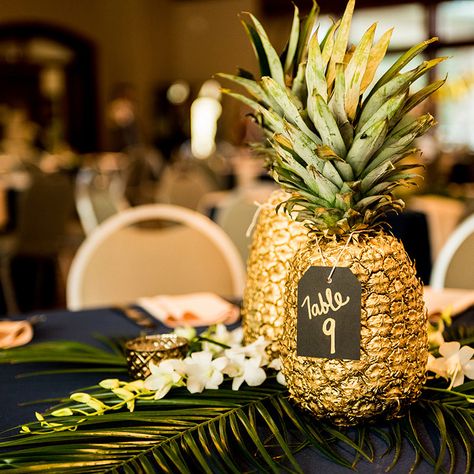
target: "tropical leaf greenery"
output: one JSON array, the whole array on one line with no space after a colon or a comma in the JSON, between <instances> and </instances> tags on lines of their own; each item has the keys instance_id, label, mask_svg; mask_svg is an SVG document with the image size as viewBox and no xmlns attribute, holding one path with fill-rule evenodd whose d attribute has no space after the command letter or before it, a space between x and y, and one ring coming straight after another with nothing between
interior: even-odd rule
<instances>
[{"instance_id":1,"label":"tropical leaf greenery","mask_svg":"<svg viewBox=\"0 0 474 474\"><path fill-rule=\"evenodd\" d=\"M303 472L297 461L297 453L304 448L314 449L329 461L353 469L361 459L371 462L381 455L376 449L382 441L392 468L398 464L404 444L409 443L413 449L413 468L423 460L431 464L436 472L471 471L474 434L474 381L468 382L452 390L445 390L446 384L439 379L430 380L417 404L411 407L403 419L382 421L349 429L337 427L316 419L292 405L285 388L269 377L263 385L232 391L228 382L219 389L191 395L183 388L173 389L164 400L137 399L132 413L127 409L123 399L98 385L86 391L105 405L117 408L93 417L94 410L85 403L66 398L23 428L24 433L5 434L0 440L0 469L13 473L40 472L62 473L77 472L99 473L182 472ZM62 362L66 371L80 368L102 372L106 367L125 370L125 360L118 345L112 343L113 351L67 341L59 341L32 345L0 352L0 363L42 362ZM74 409L73 416L54 416L68 413L68 409Z\"/></svg>"},{"instance_id":2,"label":"tropical leaf greenery","mask_svg":"<svg viewBox=\"0 0 474 474\"><path fill-rule=\"evenodd\" d=\"M3 350L0 350L0 364L43 363L54 363L54 369L45 370L40 372L36 371L31 374L25 373L20 375L20 377L31 375L41 375L57 373L88 372L108 372L127 373L126 361L123 349L123 340L113 340L97 336L108 350L102 349L89 344L73 341L54 341L30 344L26 346Z\"/></svg>"}]
</instances>

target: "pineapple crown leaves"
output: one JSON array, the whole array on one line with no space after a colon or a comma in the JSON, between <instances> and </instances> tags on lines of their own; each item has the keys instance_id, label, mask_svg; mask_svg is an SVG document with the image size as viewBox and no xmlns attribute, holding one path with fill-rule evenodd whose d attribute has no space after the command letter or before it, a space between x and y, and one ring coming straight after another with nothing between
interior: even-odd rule
<instances>
[{"instance_id":1,"label":"pineapple crown leaves","mask_svg":"<svg viewBox=\"0 0 474 474\"><path fill-rule=\"evenodd\" d=\"M315 1L307 17L301 19L296 5L287 44L282 54L278 55L260 22L249 12L242 22L259 61L260 77L256 78L248 72L240 71L239 75L218 74L241 87L246 93L225 89L224 92L242 102L252 110L254 118L266 134L266 142L253 148L268 156L266 160L270 175L293 196L282 205L293 217L327 234L337 234L367 229L381 221L387 212L403 210L404 203L392 195L397 185L413 183L419 163L406 164L405 157L419 153L412 143L436 123L431 115L412 116L412 110L442 86L446 79L433 81L415 93L410 93L410 85L447 58L442 57L423 61L408 71L404 68L438 38L432 38L414 46L400 56L372 86L378 68L388 49L393 29L384 32L375 42L376 23L370 26L356 46L349 45L349 35L355 0L349 0L342 18L332 24L321 41L317 25L318 7Z\"/></svg>"}]
</instances>

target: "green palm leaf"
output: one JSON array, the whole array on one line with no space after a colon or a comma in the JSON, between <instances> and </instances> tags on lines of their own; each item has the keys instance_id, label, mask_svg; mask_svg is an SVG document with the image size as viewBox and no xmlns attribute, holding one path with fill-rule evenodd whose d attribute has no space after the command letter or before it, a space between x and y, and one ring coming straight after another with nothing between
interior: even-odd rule
<instances>
[{"instance_id":1,"label":"green palm leaf","mask_svg":"<svg viewBox=\"0 0 474 474\"><path fill-rule=\"evenodd\" d=\"M88 344L72 341L55 341L53 342L34 343L26 346L10 349L0 350L0 364L42 363L76 364L80 366L75 368L77 372L96 370L99 372L105 369L115 368L124 372L126 371L126 361L122 348L118 349L120 341L109 341L104 343L108 346L110 350L102 349ZM71 372L73 367L69 366L64 371ZM63 372L62 368L54 372Z\"/></svg>"},{"instance_id":2,"label":"green palm leaf","mask_svg":"<svg viewBox=\"0 0 474 474\"><path fill-rule=\"evenodd\" d=\"M303 472L294 453L310 445L328 460L348 468L355 467L361 458L370 463L376 458L375 441L381 441L392 458L391 467L395 467L399 461L404 444L409 443L414 449L413 465L425 461L431 464L435 472L453 471L461 466L467 474L471 471L474 433L474 381L470 381L452 390L446 390L439 380L430 380L419 401L409 409L407 415L401 419L347 429L330 425L294 407L288 397L287 390L271 377L262 385L233 391L227 381L220 389L191 395L183 388L174 389L164 400L138 399L133 413L121 407L98 416L84 403L65 398L38 420L26 425L33 434L4 435L0 440L0 469L13 473L43 472L60 473L88 472L93 473L106 472L123 473L152 472L158 469L162 472L227 472L238 473L245 469L258 472ZM91 353L108 361L115 367L125 363L120 351L113 353L87 345L61 341L56 343L40 344L0 352L2 361L30 362L32 358L28 353L39 354L43 350L50 354L49 361L63 357L74 371L79 360L82 356L89 369L95 369L90 363ZM96 386L87 391L91 396L110 406L124 401L111 391ZM51 414L58 408L80 409L90 414L58 417Z\"/></svg>"}]
</instances>

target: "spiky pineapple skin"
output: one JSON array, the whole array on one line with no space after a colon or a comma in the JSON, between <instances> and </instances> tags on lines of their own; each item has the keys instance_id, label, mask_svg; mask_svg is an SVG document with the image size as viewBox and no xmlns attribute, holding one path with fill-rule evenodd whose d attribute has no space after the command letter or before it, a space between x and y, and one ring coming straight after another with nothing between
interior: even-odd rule
<instances>
[{"instance_id":1,"label":"spiky pineapple skin","mask_svg":"<svg viewBox=\"0 0 474 474\"><path fill-rule=\"evenodd\" d=\"M350 426L378 416L383 416L387 419L402 416L405 408L419 397L424 383L428 354L427 331L426 327L427 319L421 284L415 273L415 269L399 240L383 232L354 235L348 246L344 249L347 238L321 238L318 245L313 240L296 253L289 265L285 309L286 314L280 347L284 373L291 397L298 405L311 412L318 418L327 420L339 425ZM331 266L341 254L338 266L349 267L361 284L361 360L348 360L301 357L296 355L297 322L297 296L298 282L310 265L323 265L321 252Z\"/></svg>"},{"instance_id":2,"label":"spiky pineapple skin","mask_svg":"<svg viewBox=\"0 0 474 474\"><path fill-rule=\"evenodd\" d=\"M266 203L262 206L252 238L252 242L247 264L247 281L243 296L242 311L242 322L245 343L249 343L261 336L272 342L267 349L271 357L279 357L279 341L283 332L284 308L284 295L289 261L295 254L298 249L308 241L307 235L308 231L303 225L293 220L283 211L277 213L275 209L278 204L288 198L288 194L280 189L272 193Z\"/></svg>"}]
</instances>

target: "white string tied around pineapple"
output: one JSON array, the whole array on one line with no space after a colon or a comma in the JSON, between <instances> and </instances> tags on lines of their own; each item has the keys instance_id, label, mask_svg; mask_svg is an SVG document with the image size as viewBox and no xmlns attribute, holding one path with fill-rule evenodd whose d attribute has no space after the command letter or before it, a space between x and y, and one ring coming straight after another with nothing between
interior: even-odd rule
<instances>
[{"instance_id":1,"label":"white string tied around pineapple","mask_svg":"<svg viewBox=\"0 0 474 474\"><path fill-rule=\"evenodd\" d=\"M326 281L327 281L328 285L332 283L332 277L338 264L340 259L345 251L346 251L354 233L355 232L351 232L348 239L343 248L339 253L332 267L329 275ZM328 266L326 257L325 257L319 244L319 240L320 239L316 238L316 243L324 266Z\"/></svg>"},{"instance_id":2,"label":"white string tied around pineapple","mask_svg":"<svg viewBox=\"0 0 474 474\"><path fill-rule=\"evenodd\" d=\"M256 209L251 222L245 234L248 239L251 236L252 232L256 225L257 221L258 218L262 210L266 209L269 210L274 208L274 205L271 204L267 202L261 203L257 202L259 201L254 201L253 204L257 206L257 209Z\"/></svg>"}]
</instances>

